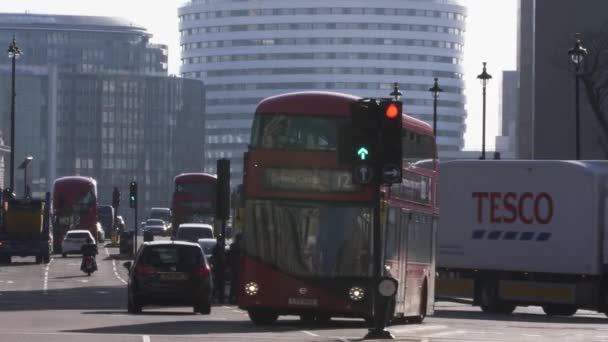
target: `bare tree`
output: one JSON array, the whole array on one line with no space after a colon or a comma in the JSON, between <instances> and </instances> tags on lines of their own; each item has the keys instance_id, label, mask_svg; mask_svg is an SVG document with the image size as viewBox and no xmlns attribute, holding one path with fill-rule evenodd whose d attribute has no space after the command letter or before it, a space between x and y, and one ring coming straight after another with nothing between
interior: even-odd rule
<instances>
[{"instance_id":1,"label":"bare tree","mask_svg":"<svg viewBox=\"0 0 608 342\"><path fill-rule=\"evenodd\" d=\"M604 155L608 158L608 22L601 27L599 31L591 32L586 32L581 40L588 53L583 62L579 71L578 76L583 83L588 102L597 121L601 132L602 133L597 142L603 150Z\"/></svg>"}]
</instances>

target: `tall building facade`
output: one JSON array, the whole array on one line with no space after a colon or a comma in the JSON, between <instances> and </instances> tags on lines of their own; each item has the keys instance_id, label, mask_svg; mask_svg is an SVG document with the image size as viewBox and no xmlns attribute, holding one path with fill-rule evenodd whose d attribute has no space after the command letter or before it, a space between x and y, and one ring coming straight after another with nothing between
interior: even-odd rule
<instances>
[{"instance_id":1,"label":"tall building facade","mask_svg":"<svg viewBox=\"0 0 608 342\"><path fill-rule=\"evenodd\" d=\"M583 44L591 44L590 39L608 24L608 19L605 14L608 10L608 2L603 0L519 0L518 69L520 75L520 99L517 148L519 157L527 159L574 159L576 155L575 112L575 70L567 51L573 47L575 34L581 32ZM580 128L581 159L605 159L608 155L608 148L602 146L602 141L606 142L606 138L598 128L598 123L589 105L583 84L580 84Z\"/></svg>"},{"instance_id":2,"label":"tall building facade","mask_svg":"<svg viewBox=\"0 0 608 342\"><path fill-rule=\"evenodd\" d=\"M110 203L112 190L115 185L126 195L130 180L138 180L141 212L150 207L169 206L173 177L182 172L201 171L203 166L202 149L203 141L204 86L201 81L174 77L167 74L167 46L148 43L151 35L143 28L123 19L100 17L18 14L0 14L0 40L9 44L14 34L23 53L17 61L16 84L16 133L15 164L20 163L28 154L34 157L28 177L34 194L39 196L50 189L55 178L70 175L92 176L97 182L100 203ZM10 87L10 60L0 58L0 113L4 141L9 141L10 125L9 101ZM20 195L22 174L16 169L16 187Z\"/></svg>"},{"instance_id":3,"label":"tall building facade","mask_svg":"<svg viewBox=\"0 0 608 342\"><path fill-rule=\"evenodd\" d=\"M517 124L519 108L519 73L516 71L502 71L502 84L499 93L499 115L498 119L499 127L499 133L496 139L496 150L502 153L515 154L516 150L517 134Z\"/></svg>"},{"instance_id":4,"label":"tall building facade","mask_svg":"<svg viewBox=\"0 0 608 342\"><path fill-rule=\"evenodd\" d=\"M309 90L323 90L349 93L365 97L388 97L394 82L398 82L404 94L405 112L432 123L432 98L428 90L436 76L444 91L438 101L438 140L440 151L459 150L463 147L464 120L466 116L462 64L466 9L456 0L344 0L326 1L318 0L296 1L265 0L259 1L213 0L191 0L179 9L182 77L200 79L206 83L207 96L205 126L205 171L215 173L215 159L228 158L232 160L233 175L232 184L241 184L242 156L249 142L252 119L256 104L265 97L286 92Z\"/></svg>"}]
</instances>

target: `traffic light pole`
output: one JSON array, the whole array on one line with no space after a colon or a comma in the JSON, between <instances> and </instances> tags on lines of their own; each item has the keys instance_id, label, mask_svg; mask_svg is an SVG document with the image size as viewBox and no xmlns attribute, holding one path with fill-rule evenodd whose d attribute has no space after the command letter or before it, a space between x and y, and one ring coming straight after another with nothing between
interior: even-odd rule
<instances>
[{"instance_id":1,"label":"traffic light pole","mask_svg":"<svg viewBox=\"0 0 608 342\"><path fill-rule=\"evenodd\" d=\"M385 329L386 323L387 300L379 294L378 286L381 280L384 266L382 260L383 259L382 252L383 251L380 213L381 209L381 181L373 185L374 190L373 228L373 281L373 307L374 327L370 329L364 339L394 339L394 337L389 331ZM378 162L375 165L375 172L380 172L380 166ZM378 142L381 138L380 133L378 135Z\"/></svg>"},{"instance_id":2,"label":"traffic light pole","mask_svg":"<svg viewBox=\"0 0 608 342\"><path fill-rule=\"evenodd\" d=\"M134 240L133 244L134 248L133 255L135 255L137 251L137 246L138 228L139 224L138 223L138 212L137 203L134 208Z\"/></svg>"}]
</instances>

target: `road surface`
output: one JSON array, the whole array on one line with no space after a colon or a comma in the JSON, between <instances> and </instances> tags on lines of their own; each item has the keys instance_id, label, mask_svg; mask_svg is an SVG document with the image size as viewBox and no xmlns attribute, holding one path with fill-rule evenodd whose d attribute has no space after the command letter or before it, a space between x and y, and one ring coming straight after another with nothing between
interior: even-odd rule
<instances>
[{"instance_id":1,"label":"road surface","mask_svg":"<svg viewBox=\"0 0 608 342\"><path fill-rule=\"evenodd\" d=\"M64 258L54 256L49 265L37 265L32 258L15 258L12 265L0 265L0 341L70 342L74 341L107 342L119 341L132 342L242 341L358 341L368 332L360 320L336 320L325 326L304 325L295 317L282 317L275 325L268 327L256 327L251 324L246 313L233 306L219 305L213 307L211 316L194 315L191 308L145 308L142 315L131 315L126 312L126 271L122 265L123 260L116 260L117 248L102 248L98 257L99 271L88 277L79 270L80 256ZM487 315L465 304L441 302L436 305L436 313L420 325L406 325L389 327L399 341L467 341L608 341L608 319L603 315L591 312L583 312L569 318L546 317L539 308L519 308L514 315Z\"/></svg>"}]
</instances>

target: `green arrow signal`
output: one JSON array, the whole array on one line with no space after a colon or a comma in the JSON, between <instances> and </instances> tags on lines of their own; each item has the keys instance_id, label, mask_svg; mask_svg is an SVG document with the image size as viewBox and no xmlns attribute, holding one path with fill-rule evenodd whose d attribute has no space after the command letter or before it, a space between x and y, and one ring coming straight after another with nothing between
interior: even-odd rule
<instances>
[{"instance_id":1,"label":"green arrow signal","mask_svg":"<svg viewBox=\"0 0 608 342\"><path fill-rule=\"evenodd\" d=\"M364 147L362 147L358 149L357 154L361 160L365 160L367 157L369 153L369 151Z\"/></svg>"}]
</instances>

